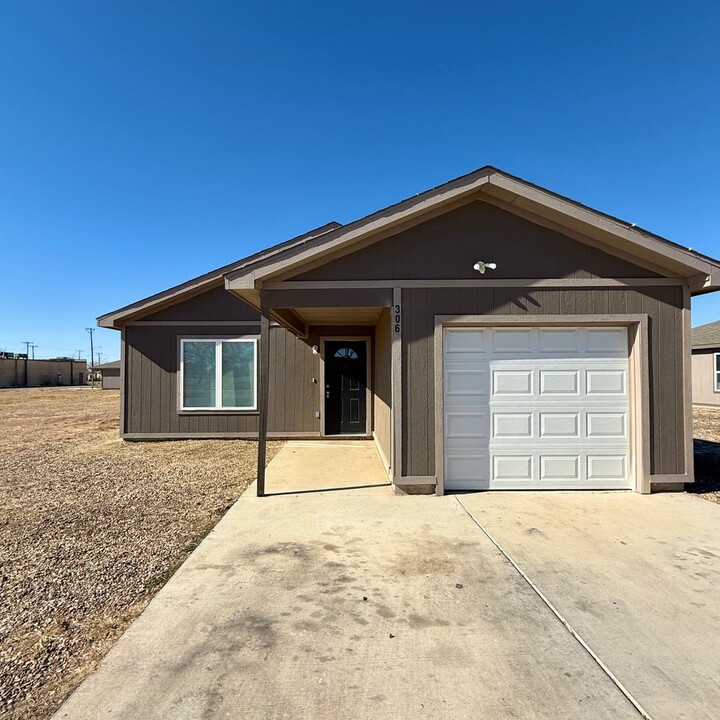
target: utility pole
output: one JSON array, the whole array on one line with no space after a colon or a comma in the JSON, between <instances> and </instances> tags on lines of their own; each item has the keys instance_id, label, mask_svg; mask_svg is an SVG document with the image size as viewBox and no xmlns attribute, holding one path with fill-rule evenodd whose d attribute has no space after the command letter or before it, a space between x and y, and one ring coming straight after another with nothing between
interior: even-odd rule
<instances>
[{"instance_id":1,"label":"utility pole","mask_svg":"<svg viewBox=\"0 0 720 720\"><path fill-rule=\"evenodd\" d=\"M28 363L29 349L33 342L31 341L24 341L25 346L26 344L26 349L24 365L24 386L28 388Z\"/></svg>"},{"instance_id":2,"label":"utility pole","mask_svg":"<svg viewBox=\"0 0 720 720\"><path fill-rule=\"evenodd\" d=\"M93 338L93 334L96 328L86 328L90 335L90 365L92 369L94 362L94 355ZM92 379L91 382L91 386L94 390L94 385L95 375L94 371L91 371L91 375Z\"/></svg>"},{"instance_id":3,"label":"utility pole","mask_svg":"<svg viewBox=\"0 0 720 720\"><path fill-rule=\"evenodd\" d=\"M34 361L35 357L35 348L40 346L37 346L39 345L33 343L31 346L32 350L32 358Z\"/></svg>"}]
</instances>

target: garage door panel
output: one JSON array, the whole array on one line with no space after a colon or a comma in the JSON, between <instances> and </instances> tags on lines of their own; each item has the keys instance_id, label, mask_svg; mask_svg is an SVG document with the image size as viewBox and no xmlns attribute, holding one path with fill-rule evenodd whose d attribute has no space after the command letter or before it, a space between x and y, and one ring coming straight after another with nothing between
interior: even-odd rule
<instances>
[{"instance_id":1,"label":"garage door panel","mask_svg":"<svg viewBox=\"0 0 720 720\"><path fill-rule=\"evenodd\" d=\"M580 395L580 372L577 370L569 370L539 370L539 393L542 396L557 395Z\"/></svg>"},{"instance_id":2,"label":"garage door panel","mask_svg":"<svg viewBox=\"0 0 720 720\"><path fill-rule=\"evenodd\" d=\"M579 438L581 425L580 418L580 411L574 412L543 412L539 413L539 438Z\"/></svg>"},{"instance_id":3,"label":"garage door panel","mask_svg":"<svg viewBox=\"0 0 720 720\"><path fill-rule=\"evenodd\" d=\"M531 481L533 476L533 456L529 454L525 455L513 455L493 454L492 459L492 480Z\"/></svg>"},{"instance_id":4,"label":"garage door panel","mask_svg":"<svg viewBox=\"0 0 720 720\"><path fill-rule=\"evenodd\" d=\"M596 455L588 454L587 459L587 476L588 480L623 480L627 474L626 461L626 457L624 454L608 455L609 454Z\"/></svg>"},{"instance_id":5,"label":"garage door panel","mask_svg":"<svg viewBox=\"0 0 720 720\"><path fill-rule=\"evenodd\" d=\"M493 412L492 435L492 439L499 438L526 439L533 437L533 412L513 412L509 413Z\"/></svg>"},{"instance_id":6,"label":"garage door panel","mask_svg":"<svg viewBox=\"0 0 720 720\"><path fill-rule=\"evenodd\" d=\"M477 453L472 454L450 451L446 457L446 474L452 478L453 489L481 489L489 487L489 454Z\"/></svg>"},{"instance_id":7,"label":"garage door panel","mask_svg":"<svg viewBox=\"0 0 720 720\"><path fill-rule=\"evenodd\" d=\"M533 374L532 370L503 370L493 369L492 374L492 393L494 397L500 397L508 395L515 396L529 396L533 394Z\"/></svg>"},{"instance_id":8,"label":"garage door panel","mask_svg":"<svg viewBox=\"0 0 720 720\"><path fill-rule=\"evenodd\" d=\"M448 399L466 402L475 402L478 397L483 397L487 398L489 394L488 377L488 371L486 368L472 369L455 367L446 369L445 376L445 381L446 395Z\"/></svg>"},{"instance_id":9,"label":"garage door panel","mask_svg":"<svg viewBox=\"0 0 720 720\"><path fill-rule=\"evenodd\" d=\"M538 350L541 355L551 355L556 356L558 353L576 355L580 352L579 334L582 330L567 328L549 328L547 329L539 329L538 334Z\"/></svg>"},{"instance_id":10,"label":"garage door panel","mask_svg":"<svg viewBox=\"0 0 720 720\"><path fill-rule=\"evenodd\" d=\"M493 353L527 354L532 350L531 343L532 334L530 329L516 329L502 328L491 331L493 339L492 347Z\"/></svg>"},{"instance_id":11,"label":"garage door panel","mask_svg":"<svg viewBox=\"0 0 720 720\"><path fill-rule=\"evenodd\" d=\"M581 480L581 459L579 455L546 455L544 454L540 456L540 480L572 481L576 482Z\"/></svg>"},{"instance_id":12,"label":"garage door panel","mask_svg":"<svg viewBox=\"0 0 720 720\"><path fill-rule=\"evenodd\" d=\"M624 438L628 435L626 431L627 425L627 416L626 412L604 412L590 411L586 413L586 426L588 438Z\"/></svg>"},{"instance_id":13,"label":"garage door panel","mask_svg":"<svg viewBox=\"0 0 720 720\"><path fill-rule=\"evenodd\" d=\"M626 356L628 351L627 329L620 327L612 328L589 328L585 329L586 337L586 352L589 354L601 354L605 356L613 355Z\"/></svg>"},{"instance_id":14,"label":"garage door panel","mask_svg":"<svg viewBox=\"0 0 720 720\"><path fill-rule=\"evenodd\" d=\"M593 396L622 395L626 395L626 371L621 369L599 369L597 370L586 370L586 391L588 395Z\"/></svg>"},{"instance_id":15,"label":"garage door panel","mask_svg":"<svg viewBox=\"0 0 720 720\"><path fill-rule=\"evenodd\" d=\"M489 344L490 333L486 330L466 330L458 329L446 335L445 352L447 358L464 361L467 355L482 355L487 354L490 349Z\"/></svg>"},{"instance_id":16,"label":"garage door panel","mask_svg":"<svg viewBox=\"0 0 720 720\"><path fill-rule=\"evenodd\" d=\"M446 412L446 437L449 441L470 439L487 441L489 433L489 410L474 412Z\"/></svg>"},{"instance_id":17,"label":"garage door panel","mask_svg":"<svg viewBox=\"0 0 720 720\"><path fill-rule=\"evenodd\" d=\"M445 480L447 489L494 488L500 489L625 488L630 486L629 469L627 370L627 334L625 328L485 328L474 341L472 331L463 333L462 341L449 340L454 353L444 352L445 373ZM470 360L458 363L459 356ZM446 331L447 338L456 331Z\"/></svg>"}]
</instances>

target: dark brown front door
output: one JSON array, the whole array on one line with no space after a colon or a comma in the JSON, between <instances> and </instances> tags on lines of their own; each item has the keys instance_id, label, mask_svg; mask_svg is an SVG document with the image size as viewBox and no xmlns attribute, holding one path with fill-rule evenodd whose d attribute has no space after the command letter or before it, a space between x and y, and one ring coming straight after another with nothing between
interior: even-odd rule
<instances>
[{"instance_id":1,"label":"dark brown front door","mask_svg":"<svg viewBox=\"0 0 720 720\"><path fill-rule=\"evenodd\" d=\"M341 434L366 434L366 383L367 371L366 342L362 340L325 341L325 431L326 435Z\"/></svg>"}]
</instances>

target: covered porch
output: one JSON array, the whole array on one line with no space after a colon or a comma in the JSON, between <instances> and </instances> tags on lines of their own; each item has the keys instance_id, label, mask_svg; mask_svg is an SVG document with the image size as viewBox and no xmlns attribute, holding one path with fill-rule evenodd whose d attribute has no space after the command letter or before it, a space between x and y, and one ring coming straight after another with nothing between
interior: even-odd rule
<instances>
[{"instance_id":1,"label":"covered porch","mask_svg":"<svg viewBox=\"0 0 720 720\"><path fill-rule=\"evenodd\" d=\"M393 481L393 405L393 393L400 388L399 380L393 377L393 352L400 352L399 343L393 344L392 288L348 288L326 289L288 288L284 282L282 288L257 291L257 304L261 313L259 399L259 437L257 495L363 487L387 488ZM274 380L278 376L272 369L288 358L273 357L274 352L283 353L271 339L271 327L275 322L291 332L312 354L312 375L303 389L314 409L314 437L292 440L266 472L265 467L265 447L268 434L268 422L297 390Z\"/></svg>"}]
</instances>

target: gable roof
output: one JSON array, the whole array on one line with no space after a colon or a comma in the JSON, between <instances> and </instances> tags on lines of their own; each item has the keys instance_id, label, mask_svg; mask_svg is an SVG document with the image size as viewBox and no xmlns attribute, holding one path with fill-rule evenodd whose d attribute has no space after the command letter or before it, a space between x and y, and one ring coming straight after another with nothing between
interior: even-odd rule
<instances>
[{"instance_id":1,"label":"gable roof","mask_svg":"<svg viewBox=\"0 0 720 720\"><path fill-rule=\"evenodd\" d=\"M417 223L446 206L471 197L501 204L511 211L526 212L541 220L550 221L626 255L631 255L665 269L668 274L683 277L704 276L703 291L720 288L720 264L714 260L629 223L596 210L492 167L487 166L329 232L301 247L290 248L275 257L256 261L226 275L226 288L236 291L255 288L264 281L279 279L327 256L345 253L385 234L398 231L410 224Z\"/></svg>"},{"instance_id":2,"label":"gable roof","mask_svg":"<svg viewBox=\"0 0 720 720\"><path fill-rule=\"evenodd\" d=\"M720 321L716 321L711 323L705 324L691 329L691 344L693 349L705 348L720 347Z\"/></svg>"},{"instance_id":3,"label":"gable roof","mask_svg":"<svg viewBox=\"0 0 720 720\"><path fill-rule=\"evenodd\" d=\"M121 360L115 360L117 361L112 361L92 366L92 370L115 369L119 369L121 365Z\"/></svg>"},{"instance_id":4,"label":"gable roof","mask_svg":"<svg viewBox=\"0 0 720 720\"><path fill-rule=\"evenodd\" d=\"M223 284L225 275L230 272L240 270L248 264L269 258L285 249L301 244L322 234L340 227L340 223L333 221L303 234L206 273L175 286L127 305L98 317L97 322L100 327L116 328L133 317L138 317L184 300L212 288Z\"/></svg>"},{"instance_id":5,"label":"gable roof","mask_svg":"<svg viewBox=\"0 0 720 720\"><path fill-rule=\"evenodd\" d=\"M378 211L346 225L330 223L312 231L98 318L98 325L105 327L119 327L128 320L224 283L226 288L256 306L257 290L265 281L299 273L311 263L321 263L364 246L419 222L455 203L467 202L474 198L498 204L520 213L528 213L540 220L553 223L610 249L662 269L670 276L694 278L694 294L720 289L720 262L672 242L660 236L489 166L485 167Z\"/></svg>"}]
</instances>

